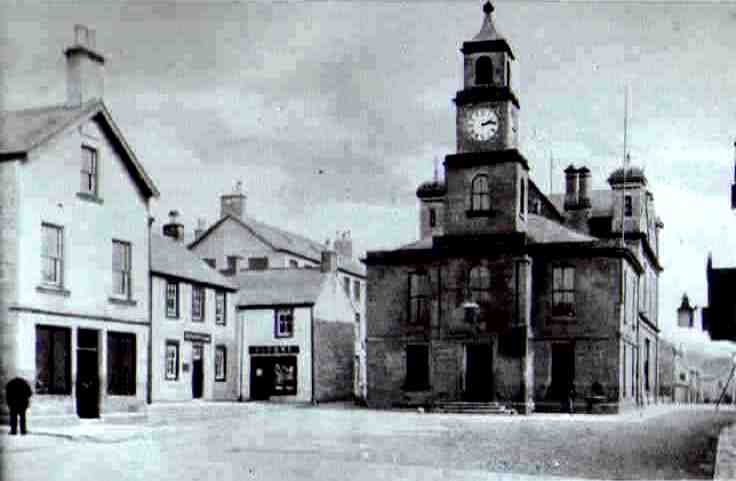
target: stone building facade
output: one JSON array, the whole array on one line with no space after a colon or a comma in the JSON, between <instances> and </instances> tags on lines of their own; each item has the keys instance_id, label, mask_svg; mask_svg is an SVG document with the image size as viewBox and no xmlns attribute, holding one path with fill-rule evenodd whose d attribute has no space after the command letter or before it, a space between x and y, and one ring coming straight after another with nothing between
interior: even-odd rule
<instances>
[{"instance_id":1,"label":"stone building facade","mask_svg":"<svg viewBox=\"0 0 736 481\"><path fill-rule=\"evenodd\" d=\"M22 376L34 387L33 414L77 413L81 417L96 417L108 411L141 409L148 396L149 290L149 204L159 194L102 101L102 70L105 59L95 49L93 32L78 25L75 44L66 49L68 98L64 104L0 113L0 178L2 182L0 209L0 330L3 334L0 355L0 385L4 385L9 377Z\"/></svg>"},{"instance_id":2,"label":"stone building facade","mask_svg":"<svg viewBox=\"0 0 736 481\"><path fill-rule=\"evenodd\" d=\"M565 170L566 191L558 195L544 195L529 177L530 165L519 145L519 102L510 78L515 57L507 40L499 34L492 19L493 6L486 2L481 30L472 40L463 43L464 84L455 97L457 152L444 158L444 181L437 178L418 187L420 240L395 250L368 252L367 357L369 405L384 407L396 405L432 405L446 401L499 402L527 413L535 409L558 410L574 388L576 411L591 406L598 412L614 412L656 399L658 325L657 321L658 237L662 224L655 215L653 198L642 170L628 165L613 172L608 179L610 189L592 190L589 168L571 166Z\"/></svg>"},{"instance_id":3,"label":"stone building facade","mask_svg":"<svg viewBox=\"0 0 736 481\"><path fill-rule=\"evenodd\" d=\"M200 258L227 275L243 272L260 272L274 270L314 268L319 269L322 261L321 256L325 248L323 244L302 236L259 221L248 215L246 209L246 195L236 189L234 193L221 196L220 203L221 208L220 219L208 228L199 233L189 247ZM337 262L334 275L352 305L354 311L353 328L354 350L354 393L357 398L364 398L366 381L365 354L365 268L355 257L350 232L337 233L333 244Z\"/></svg>"},{"instance_id":4,"label":"stone building facade","mask_svg":"<svg viewBox=\"0 0 736 481\"><path fill-rule=\"evenodd\" d=\"M254 270L240 272L231 279L240 287L237 305L239 323L242 327L242 376L241 399L307 402L318 402L353 399L355 371L358 366L354 361L356 309L342 287L337 270L337 252L328 250L323 252L322 262L317 268Z\"/></svg>"}]
</instances>

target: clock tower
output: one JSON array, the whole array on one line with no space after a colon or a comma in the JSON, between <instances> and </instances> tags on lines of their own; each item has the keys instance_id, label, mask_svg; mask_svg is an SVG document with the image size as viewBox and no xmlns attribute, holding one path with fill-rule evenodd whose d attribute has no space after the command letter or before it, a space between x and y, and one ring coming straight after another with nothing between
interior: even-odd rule
<instances>
[{"instance_id":1,"label":"clock tower","mask_svg":"<svg viewBox=\"0 0 736 481\"><path fill-rule=\"evenodd\" d=\"M516 59L509 44L496 28L493 21L494 6L488 0L483 7L483 22L479 33L462 45L464 72L463 90L458 91L454 100L457 109L456 118L457 153L445 157L447 186L446 234L450 235L514 233L526 231L528 179L528 163L518 150L518 122L519 102L511 86L512 64Z\"/></svg>"}]
</instances>

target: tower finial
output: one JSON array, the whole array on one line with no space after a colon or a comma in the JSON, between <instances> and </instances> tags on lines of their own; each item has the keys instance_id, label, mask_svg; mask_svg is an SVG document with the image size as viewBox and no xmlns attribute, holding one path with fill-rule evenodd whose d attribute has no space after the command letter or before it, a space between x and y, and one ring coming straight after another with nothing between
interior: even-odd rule
<instances>
[{"instance_id":1,"label":"tower finial","mask_svg":"<svg viewBox=\"0 0 736 481\"><path fill-rule=\"evenodd\" d=\"M483 6L483 11L487 16L491 14L495 9L490 1L491 0L487 0L485 4Z\"/></svg>"}]
</instances>

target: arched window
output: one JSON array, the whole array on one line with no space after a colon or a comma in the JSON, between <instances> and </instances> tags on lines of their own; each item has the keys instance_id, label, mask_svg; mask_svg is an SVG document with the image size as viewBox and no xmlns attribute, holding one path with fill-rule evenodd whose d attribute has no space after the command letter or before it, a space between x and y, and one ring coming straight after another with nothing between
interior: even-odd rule
<instances>
[{"instance_id":1,"label":"arched window","mask_svg":"<svg viewBox=\"0 0 736 481\"><path fill-rule=\"evenodd\" d=\"M491 293L491 282L490 271L487 266L477 265L470 270L468 280L468 287L469 295L472 300L480 305L486 304L490 301Z\"/></svg>"},{"instance_id":2,"label":"arched window","mask_svg":"<svg viewBox=\"0 0 736 481\"><path fill-rule=\"evenodd\" d=\"M492 62L489 56L481 56L476 60L475 67L475 81L476 85L487 84L492 83L493 74Z\"/></svg>"},{"instance_id":3,"label":"arched window","mask_svg":"<svg viewBox=\"0 0 736 481\"><path fill-rule=\"evenodd\" d=\"M486 211L490 210L490 193L489 189L488 178L486 175L480 174L473 179L471 186L471 211Z\"/></svg>"}]
</instances>

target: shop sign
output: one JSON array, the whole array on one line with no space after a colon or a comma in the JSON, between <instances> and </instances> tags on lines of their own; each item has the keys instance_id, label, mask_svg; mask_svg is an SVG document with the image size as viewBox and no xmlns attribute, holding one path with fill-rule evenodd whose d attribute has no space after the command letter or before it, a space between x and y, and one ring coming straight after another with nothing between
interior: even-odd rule
<instances>
[{"instance_id":1,"label":"shop sign","mask_svg":"<svg viewBox=\"0 0 736 481\"><path fill-rule=\"evenodd\" d=\"M280 345L278 346L249 346L249 354L299 354L299 345Z\"/></svg>"},{"instance_id":2,"label":"shop sign","mask_svg":"<svg viewBox=\"0 0 736 481\"><path fill-rule=\"evenodd\" d=\"M184 340L187 341L196 342L211 343L211 335L208 333L203 333L187 331L184 331Z\"/></svg>"}]
</instances>

